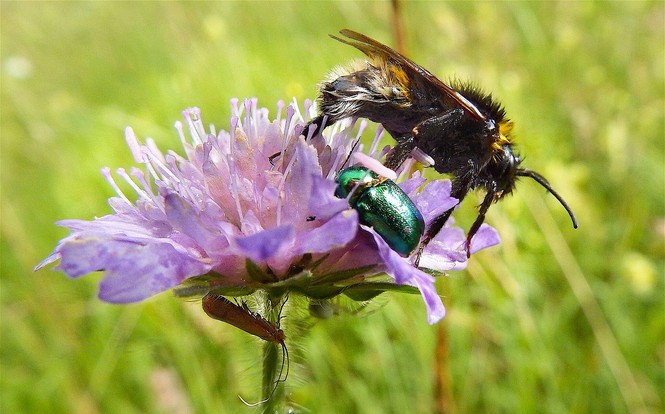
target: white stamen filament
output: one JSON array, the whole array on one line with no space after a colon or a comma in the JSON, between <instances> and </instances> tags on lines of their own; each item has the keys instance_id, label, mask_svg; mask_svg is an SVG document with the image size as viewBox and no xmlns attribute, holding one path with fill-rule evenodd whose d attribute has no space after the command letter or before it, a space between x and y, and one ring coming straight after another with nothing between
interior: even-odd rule
<instances>
[{"instance_id":1,"label":"white stamen filament","mask_svg":"<svg viewBox=\"0 0 665 414\"><path fill-rule=\"evenodd\" d=\"M144 158L141 152L141 146L132 128L127 126L125 129L125 139L134 159L138 163L144 163Z\"/></svg>"},{"instance_id":2,"label":"white stamen filament","mask_svg":"<svg viewBox=\"0 0 665 414\"><path fill-rule=\"evenodd\" d=\"M276 224L277 226L281 225L282 199L283 190L286 179L295 161L295 157L291 157L287 166L284 171L278 186L278 199L276 211Z\"/></svg>"},{"instance_id":3,"label":"white stamen filament","mask_svg":"<svg viewBox=\"0 0 665 414\"><path fill-rule=\"evenodd\" d=\"M285 105L284 101L283 100L279 100L277 103L277 111L275 120L278 122L282 121L281 120L282 111Z\"/></svg>"},{"instance_id":4,"label":"white stamen filament","mask_svg":"<svg viewBox=\"0 0 665 414\"><path fill-rule=\"evenodd\" d=\"M154 168L159 180L166 182L170 182L179 183L178 177L173 174L169 167L165 164L166 160L163 161L157 157L154 153L144 146L144 154L149 158L150 162Z\"/></svg>"},{"instance_id":5,"label":"white stamen filament","mask_svg":"<svg viewBox=\"0 0 665 414\"><path fill-rule=\"evenodd\" d=\"M244 112L243 123L243 129L244 131L249 140L252 135L252 121L251 117L253 116L251 109L251 101L245 98L243 101ZM251 146L251 140L250 143Z\"/></svg>"},{"instance_id":6,"label":"white stamen filament","mask_svg":"<svg viewBox=\"0 0 665 414\"><path fill-rule=\"evenodd\" d=\"M153 180L158 181L156 180L160 180L160 178L157 173L157 172L154 168L149 160L146 160L144 163L148 172Z\"/></svg>"},{"instance_id":7,"label":"white stamen filament","mask_svg":"<svg viewBox=\"0 0 665 414\"><path fill-rule=\"evenodd\" d=\"M144 146L146 148L150 151L152 155L156 157L163 162L164 162L164 155L158 147L155 142L152 138L146 138L146 142Z\"/></svg>"},{"instance_id":8,"label":"white stamen filament","mask_svg":"<svg viewBox=\"0 0 665 414\"><path fill-rule=\"evenodd\" d=\"M184 117L185 117L192 141L192 144L195 146L202 144L204 139L207 135L204 128L202 123L199 109L195 107L187 109L183 113Z\"/></svg>"},{"instance_id":9,"label":"white stamen filament","mask_svg":"<svg viewBox=\"0 0 665 414\"><path fill-rule=\"evenodd\" d=\"M177 120L174 124L174 128L175 128L179 136L180 142L181 140L181 144L185 150L188 146L188 143L185 137L182 122L178 121Z\"/></svg>"},{"instance_id":10,"label":"white stamen filament","mask_svg":"<svg viewBox=\"0 0 665 414\"><path fill-rule=\"evenodd\" d=\"M114 190L118 196L122 198L127 204L132 205L132 204L129 200L120 189L111 175L111 171L109 167L102 167L101 172L104 177Z\"/></svg>"},{"instance_id":11,"label":"white stamen filament","mask_svg":"<svg viewBox=\"0 0 665 414\"><path fill-rule=\"evenodd\" d=\"M138 186L127 173L124 168L117 168L116 173L128 183L140 197L150 201L151 199L146 192Z\"/></svg>"},{"instance_id":12,"label":"white stamen filament","mask_svg":"<svg viewBox=\"0 0 665 414\"><path fill-rule=\"evenodd\" d=\"M293 105L289 105L286 109L286 117L284 121L283 133L281 146L279 166L283 166L283 161L285 154L291 135L289 132L294 115L296 112L296 108L293 107ZM274 170L278 165L275 164L272 169Z\"/></svg>"},{"instance_id":13,"label":"white stamen filament","mask_svg":"<svg viewBox=\"0 0 665 414\"><path fill-rule=\"evenodd\" d=\"M149 196L153 203L163 208L162 198L156 196L153 190L151 185L146 178L145 173L136 167L132 167L130 171L130 175L135 178L138 182L143 188L146 194Z\"/></svg>"},{"instance_id":14,"label":"white stamen filament","mask_svg":"<svg viewBox=\"0 0 665 414\"><path fill-rule=\"evenodd\" d=\"M297 101L295 97L293 97L293 101L289 106L294 108L294 110L297 115L297 119L302 121L303 123L304 121L304 119L299 107ZM288 130L285 130L285 132L288 132Z\"/></svg>"},{"instance_id":15,"label":"white stamen filament","mask_svg":"<svg viewBox=\"0 0 665 414\"><path fill-rule=\"evenodd\" d=\"M239 187L237 181L237 173L233 156L235 143L235 136L236 130L239 126L239 116L232 116L230 124L230 134L229 141L230 153L223 157L226 161L231 179L231 186L232 198L234 199L238 216L238 225L240 228L244 217L240 203L239 196ZM237 99L235 99L236 108L237 110Z\"/></svg>"},{"instance_id":16,"label":"white stamen filament","mask_svg":"<svg viewBox=\"0 0 665 414\"><path fill-rule=\"evenodd\" d=\"M381 124L378 125L376 133L369 150L369 156L371 156L377 158L375 156L379 143L381 140L385 131L385 130Z\"/></svg>"},{"instance_id":17,"label":"white stamen filament","mask_svg":"<svg viewBox=\"0 0 665 414\"><path fill-rule=\"evenodd\" d=\"M362 119L359 126L358 131L356 135L356 139L360 139L364 131L367 127L368 123L365 119ZM353 122L352 120L352 125L351 130L357 121L357 118L354 118Z\"/></svg>"}]
</instances>

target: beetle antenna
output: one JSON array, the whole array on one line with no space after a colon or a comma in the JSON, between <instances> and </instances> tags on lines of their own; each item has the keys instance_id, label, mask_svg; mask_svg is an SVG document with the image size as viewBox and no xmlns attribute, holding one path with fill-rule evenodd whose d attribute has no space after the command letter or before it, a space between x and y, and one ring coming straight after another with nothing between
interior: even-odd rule
<instances>
[{"instance_id":1,"label":"beetle antenna","mask_svg":"<svg viewBox=\"0 0 665 414\"><path fill-rule=\"evenodd\" d=\"M341 171L343 168L344 170L344 165L345 165L349 162L351 157L355 151L360 142L360 138L358 136L355 141L349 153L339 169Z\"/></svg>"},{"instance_id":2,"label":"beetle antenna","mask_svg":"<svg viewBox=\"0 0 665 414\"><path fill-rule=\"evenodd\" d=\"M239 399L248 407L255 407L263 404L270 400L276 391L279 384L286 381L288 377L290 370L290 359L287 347L286 347L283 337L275 341L281 345L282 351L282 362L279 374L277 378L274 383L274 386L269 396L263 400L259 401L255 403L250 403L241 397L243 396L238 395ZM278 328L279 326L279 321L283 317L281 316L283 308L288 300L288 293L285 298L280 307L278 321ZM282 378L282 375L286 365L286 372Z\"/></svg>"},{"instance_id":3,"label":"beetle antenna","mask_svg":"<svg viewBox=\"0 0 665 414\"><path fill-rule=\"evenodd\" d=\"M283 341L279 344L281 344L283 355L282 364L279 375L269 396L263 400L254 403L250 403L245 400L242 396L238 395L238 397L246 406L251 407L255 407L263 404L269 401L272 397L276 391L279 384L286 381L288 377L290 369L290 359L287 347ZM283 378L282 374L286 365L286 372Z\"/></svg>"},{"instance_id":4,"label":"beetle antenna","mask_svg":"<svg viewBox=\"0 0 665 414\"><path fill-rule=\"evenodd\" d=\"M519 168L516 173L517 176L529 177L533 179L537 182L542 186L556 198L565 209L569 215L571 219L574 228L577 229L578 227L578 223L576 218L571 208L559 194L553 189L549 183L543 176L532 170L521 168Z\"/></svg>"}]
</instances>

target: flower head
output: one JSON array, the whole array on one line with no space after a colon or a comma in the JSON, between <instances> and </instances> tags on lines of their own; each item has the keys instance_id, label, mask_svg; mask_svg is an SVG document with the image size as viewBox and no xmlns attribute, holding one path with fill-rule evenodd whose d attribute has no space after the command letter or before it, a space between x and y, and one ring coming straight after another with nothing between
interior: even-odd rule
<instances>
[{"instance_id":1,"label":"flower head","mask_svg":"<svg viewBox=\"0 0 665 414\"><path fill-rule=\"evenodd\" d=\"M396 254L372 228L359 225L358 215L345 200L335 197L335 176L353 153L363 149L349 135L354 122L341 122L313 138L300 136L305 121L295 103L286 107L279 102L275 119L254 100L232 101L232 114L229 131L205 130L198 108L184 110L185 124L175 123L186 153L184 157L172 151L162 152L151 138L141 144L130 127L125 130L126 140L136 162L145 168L119 169L115 173L137 193L136 201L125 195L107 167L101 171L118 195L108 200L114 213L92 220L64 220L56 223L72 231L36 269L59 260L58 269L75 278L96 271L105 271L99 292L100 299L112 303L136 302L189 281L224 294L247 294L259 289L293 290L313 298L327 298L343 293L351 297L370 297L386 290L386 284L369 284L370 278L383 274L389 274L398 285L410 285L419 289L426 303L430 324L440 320L446 312L433 284L434 278L413 266L412 260ZM400 185L418 207L427 223L458 202L449 196L451 183L446 180L428 182L417 173ZM420 263L425 267L441 271L463 268L466 264L463 230L446 226L424 251ZM471 244L472 252L499 242L496 232L484 224ZM374 153L379 134L370 152Z\"/></svg>"}]
</instances>

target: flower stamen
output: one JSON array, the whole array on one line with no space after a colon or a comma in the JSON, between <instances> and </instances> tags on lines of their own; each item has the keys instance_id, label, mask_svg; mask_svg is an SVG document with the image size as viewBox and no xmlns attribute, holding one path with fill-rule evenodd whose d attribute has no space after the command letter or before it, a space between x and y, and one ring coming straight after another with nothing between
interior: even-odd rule
<instances>
[{"instance_id":1,"label":"flower stamen","mask_svg":"<svg viewBox=\"0 0 665 414\"><path fill-rule=\"evenodd\" d=\"M124 168L117 168L116 173L126 181L134 190L140 197L145 199L149 201L152 201L145 191L138 186L127 173Z\"/></svg>"},{"instance_id":2,"label":"flower stamen","mask_svg":"<svg viewBox=\"0 0 665 414\"><path fill-rule=\"evenodd\" d=\"M119 187L116 183L111 174L111 171L109 167L103 167L101 170L102 175L111 186L118 196L124 200L127 204L132 205L132 204Z\"/></svg>"}]
</instances>

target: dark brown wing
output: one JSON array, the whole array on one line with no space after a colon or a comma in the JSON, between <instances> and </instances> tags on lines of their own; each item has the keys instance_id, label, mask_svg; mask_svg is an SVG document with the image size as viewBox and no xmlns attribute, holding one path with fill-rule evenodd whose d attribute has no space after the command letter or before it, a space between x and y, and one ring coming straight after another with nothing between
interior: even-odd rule
<instances>
[{"instance_id":1,"label":"dark brown wing","mask_svg":"<svg viewBox=\"0 0 665 414\"><path fill-rule=\"evenodd\" d=\"M390 71L399 77L400 69L405 72L413 84L431 85L441 92L441 99L442 103L452 101L474 118L479 121L483 121L487 118L479 111L477 107L470 102L461 94L437 78L433 74L391 48L377 41L357 32L348 29L344 29L339 32L350 40L345 39L332 35L331 37L341 42L352 46L358 49L375 61L384 62Z\"/></svg>"}]
</instances>

